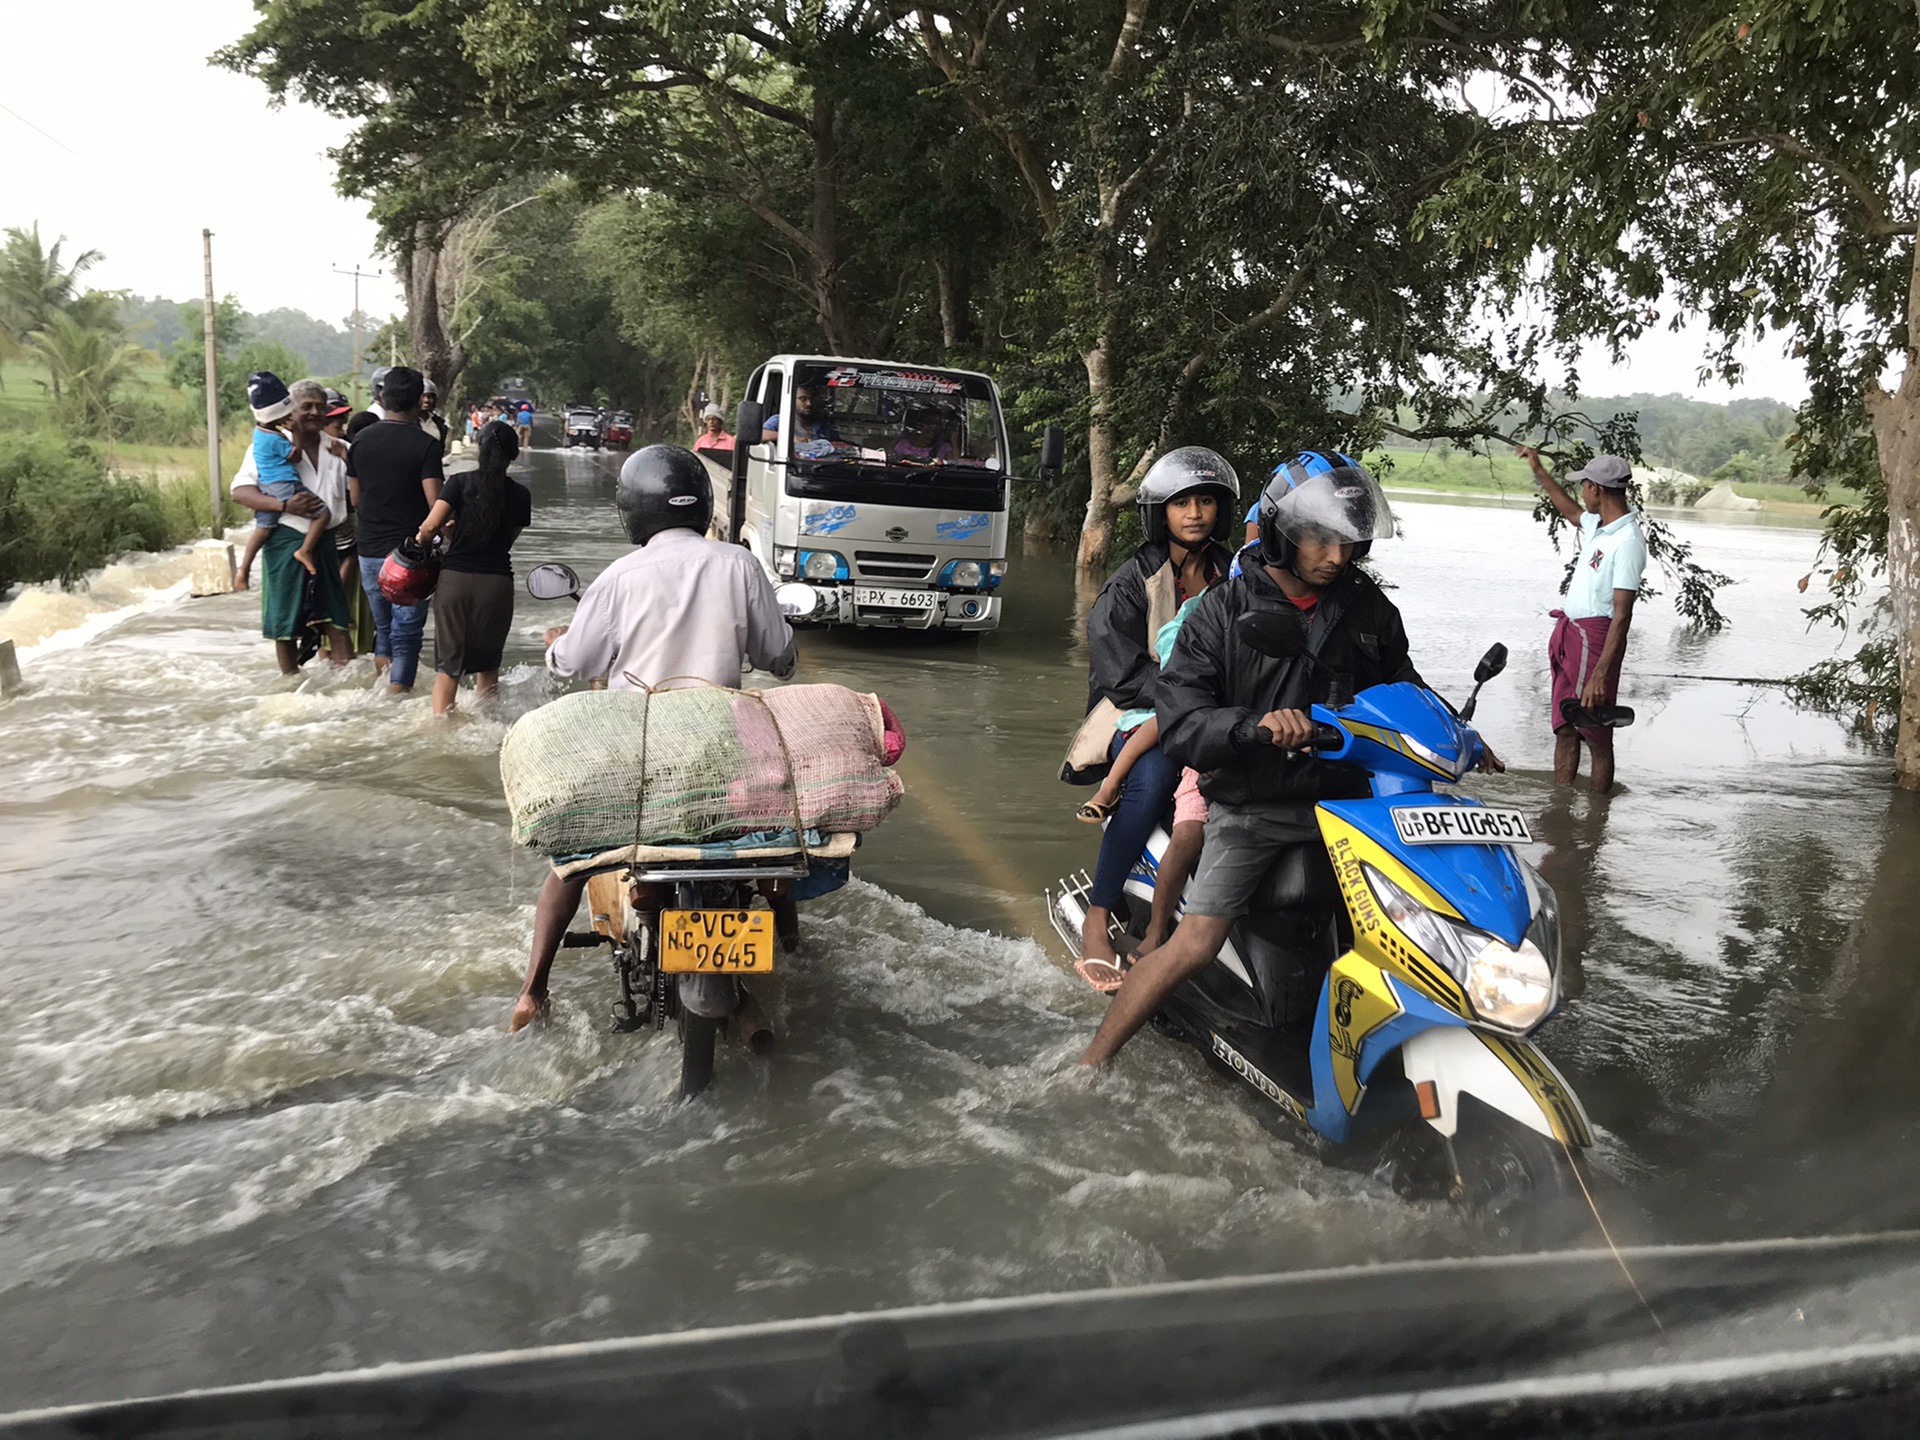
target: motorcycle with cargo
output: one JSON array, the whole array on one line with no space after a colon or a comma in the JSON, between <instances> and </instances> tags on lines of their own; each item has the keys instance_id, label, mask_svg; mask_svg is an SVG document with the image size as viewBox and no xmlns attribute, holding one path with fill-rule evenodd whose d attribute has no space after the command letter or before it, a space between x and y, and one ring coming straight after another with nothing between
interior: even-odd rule
<instances>
[{"instance_id":1,"label":"motorcycle with cargo","mask_svg":"<svg viewBox=\"0 0 1920 1440\"><path fill-rule=\"evenodd\" d=\"M860 835L876 827L899 801L904 789L892 767L905 745L898 721L881 699L825 683L756 690L667 681L653 688L592 689L563 696L517 719L501 744L500 765L516 843L538 851L567 879L585 877L590 928L566 934L565 947L605 949L617 982L611 1027L625 1033L674 1027L681 1046L680 1094L698 1095L713 1079L717 1036L729 1029L756 1055L771 1050L775 1034L759 984L775 974L799 942L796 905L844 885ZM539 600L579 599L580 579L568 566L549 564L530 572L527 589Z\"/></svg>"}]
</instances>

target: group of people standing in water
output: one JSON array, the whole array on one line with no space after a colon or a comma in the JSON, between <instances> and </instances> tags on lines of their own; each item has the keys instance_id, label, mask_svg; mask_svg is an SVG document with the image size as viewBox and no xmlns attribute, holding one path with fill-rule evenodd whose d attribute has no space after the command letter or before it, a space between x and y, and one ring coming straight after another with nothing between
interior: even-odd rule
<instances>
[{"instance_id":1,"label":"group of people standing in water","mask_svg":"<svg viewBox=\"0 0 1920 1440\"><path fill-rule=\"evenodd\" d=\"M1372 685L1421 681L1398 609L1358 563L1394 526L1380 485L1359 461L1337 451L1306 451L1277 465L1252 510L1237 525L1240 488L1233 466L1212 450L1188 446L1157 459L1137 490L1146 543L1107 580L1089 615L1089 709L1061 773L1071 783L1099 785L1077 816L1106 826L1088 897L1077 970L1114 1000L1081 1063L1102 1064L1155 1013L1178 985L1213 961L1231 928L1275 874L1328 865L1313 813L1318 801L1367 795L1365 773L1311 753L1313 703L1343 703ZM1583 723L1614 701L1646 552L1637 517L1626 505L1627 462L1603 454L1569 477L1581 487L1578 501L1546 471L1536 450L1522 450L1559 513L1580 529L1580 551L1550 648L1558 781L1574 781L1582 744L1592 753L1591 787L1602 794L1613 784L1612 731ZM1115 946L1113 917L1154 828L1170 819L1169 842L1154 878L1154 908L1128 956ZM1248 611L1290 607L1305 621L1306 653L1292 657L1264 655L1242 641L1237 624ZM1505 769L1489 748L1481 768Z\"/></svg>"},{"instance_id":2,"label":"group of people standing in water","mask_svg":"<svg viewBox=\"0 0 1920 1440\"><path fill-rule=\"evenodd\" d=\"M290 674L322 643L336 666L353 658L358 618L347 587L355 579L370 625L377 673L394 694L412 693L430 612L434 618L434 714L446 715L454 706L461 677L471 675L482 698L496 686L515 607L510 549L531 519L531 492L507 473L521 449L515 425L498 419L479 432L475 469L445 474L445 431L422 410L430 386L421 372L397 365L377 375L373 406L347 420L348 407L316 380L301 380L288 387L266 371L250 378L257 438L231 483L232 498L260 516L258 551L263 635L274 641L281 669ZM382 567L405 545L426 557L439 574L432 595L393 597L381 583ZM336 563L337 538L349 535L352 553ZM316 526L327 533L317 544L309 532ZM310 563L315 552L329 563Z\"/></svg>"}]
</instances>

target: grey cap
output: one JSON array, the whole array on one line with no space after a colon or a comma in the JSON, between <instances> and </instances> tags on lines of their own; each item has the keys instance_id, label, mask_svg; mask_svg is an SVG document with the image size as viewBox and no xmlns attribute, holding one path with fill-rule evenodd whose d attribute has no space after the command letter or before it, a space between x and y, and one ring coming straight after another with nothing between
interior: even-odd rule
<instances>
[{"instance_id":1,"label":"grey cap","mask_svg":"<svg viewBox=\"0 0 1920 1440\"><path fill-rule=\"evenodd\" d=\"M1625 489L1631 476L1631 467L1628 461L1615 455L1603 454L1594 457L1585 466L1568 477L1572 481L1589 481L1602 488L1609 489Z\"/></svg>"}]
</instances>

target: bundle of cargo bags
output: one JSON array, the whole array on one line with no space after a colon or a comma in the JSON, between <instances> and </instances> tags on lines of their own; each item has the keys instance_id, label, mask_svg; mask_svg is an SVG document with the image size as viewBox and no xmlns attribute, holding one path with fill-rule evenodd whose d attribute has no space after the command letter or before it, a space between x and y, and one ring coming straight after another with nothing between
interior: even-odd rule
<instances>
[{"instance_id":1,"label":"bundle of cargo bags","mask_svg":"<svg viewBox=\"0 0 1920 1440\"><path fill-rule=\"evenodd\" d=\"M861 833L875 828L898 803L904 787L892 767L906 743L897 719L881 698L830 684L792 685L765 690L732 690L696 683L681 687L589 691L569 694L524 715L508 731L499 757L515 842L552 858L629 846L702 845L785 832L822 836Z\"/></svg>"}]
</instances>

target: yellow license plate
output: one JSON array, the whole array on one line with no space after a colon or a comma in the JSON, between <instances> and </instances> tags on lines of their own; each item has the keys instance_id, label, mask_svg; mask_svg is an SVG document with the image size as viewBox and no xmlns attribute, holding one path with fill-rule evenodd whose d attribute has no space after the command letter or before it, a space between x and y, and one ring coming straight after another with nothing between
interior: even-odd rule
<instances>
[{"instance_id":1,"label":"yellow license plate","mask_svg":"<svg viewBox=\"0 0 1920 1440\"><path fill-rule=\"evenodd\" d=\"M668 973L713 972L757 974L769 973L774 969L775 937L772 912L767 910L702 909L698 910L663 910L661 917L661 968Z\"/></svg>"}]
</instances>

